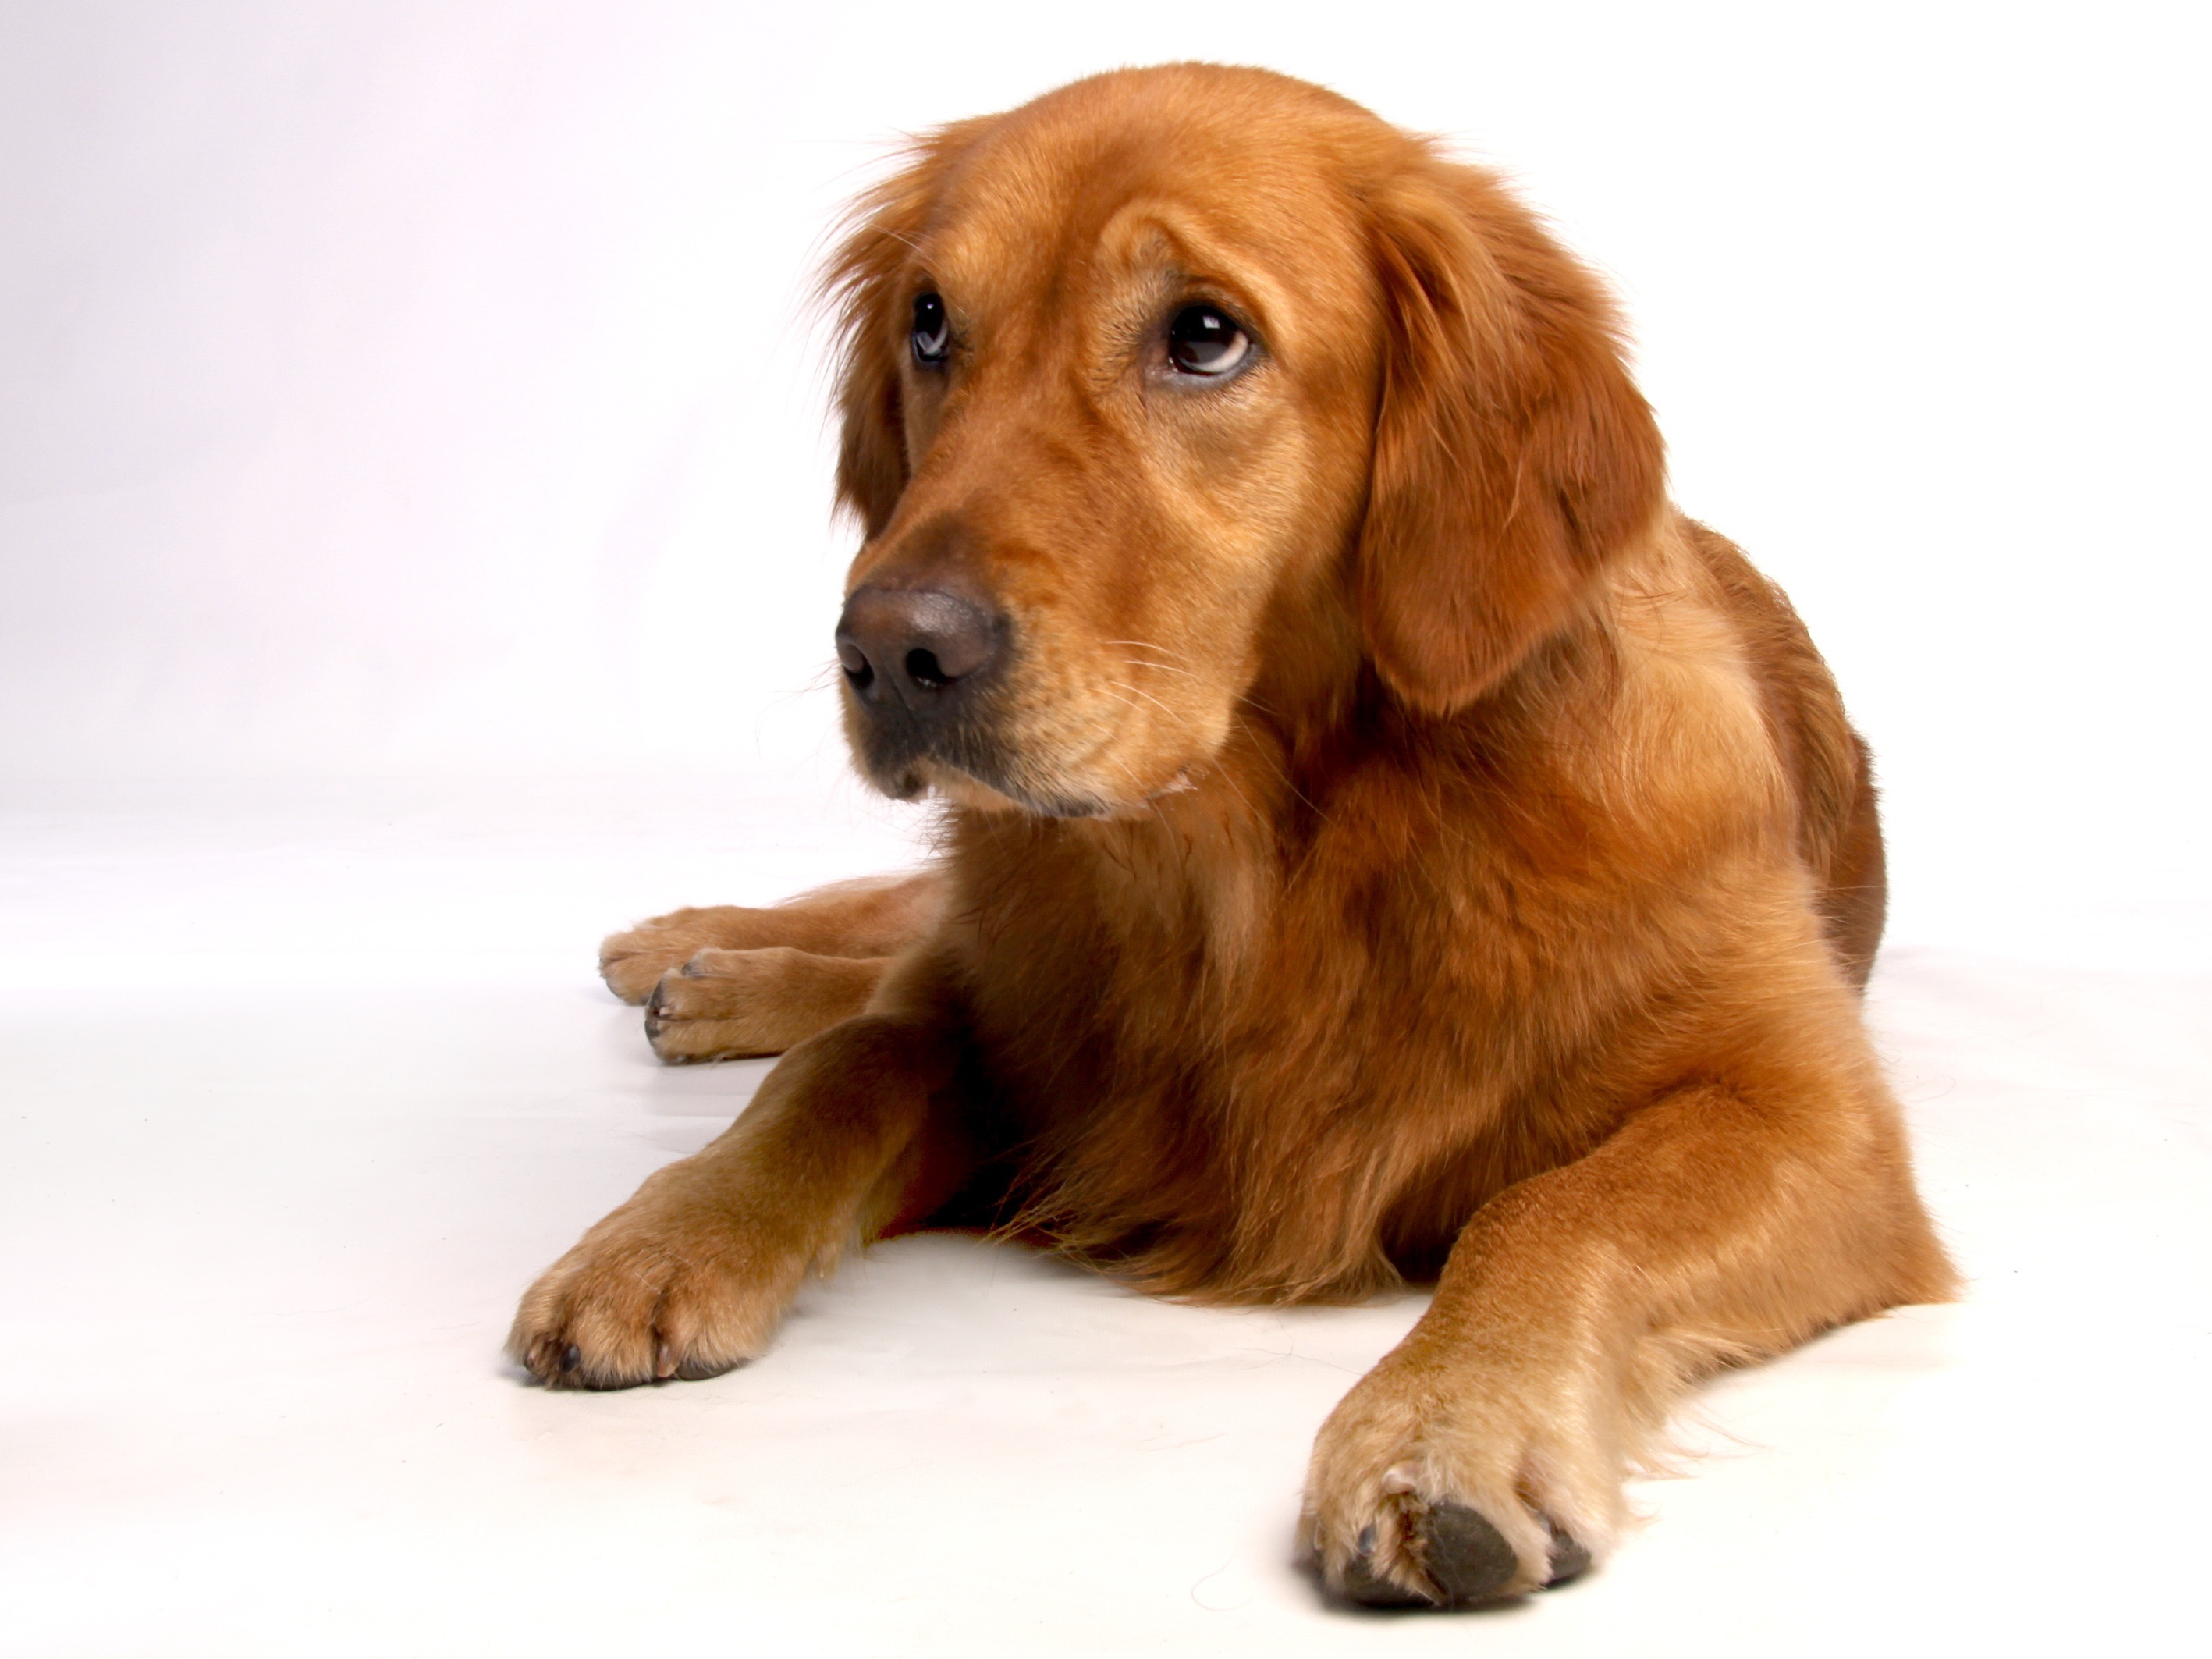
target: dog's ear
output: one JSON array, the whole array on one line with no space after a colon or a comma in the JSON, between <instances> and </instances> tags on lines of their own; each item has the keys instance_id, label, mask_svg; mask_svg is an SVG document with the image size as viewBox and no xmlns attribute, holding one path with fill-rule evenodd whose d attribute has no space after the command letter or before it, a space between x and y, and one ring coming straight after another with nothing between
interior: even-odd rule
<instances>
[{"instance_id":1,"label":"dog's ear","mask_svg":"<svg viewBox=\"0 0 2212 1659\"><path fill-rule=\"evenodd\" d=\"M1383 682L1408 705L1439 715L1468 706L1575 615L1607 560L1652 522L1663 501L1663 453L1654 420L1624 364L1613 308L1596 282L1488 174L1424 153L1368 197L1385 330L1369 502L1358 550L1358 601L1367 649Z\"/></svg>"},{"instance_id":2,"label":"dog's ear","mask_svg":"<svg viewBox=\"0 0 2212 1659\"><path fill-rule=\"evenodd\" d=\"M989 117L941 126L913 143L899 170L859 196L846 214L845 234L823 273L820 294L833 305L840 342L836 401L842 435L836 484L838 503L857 518L870 538L886 526L907 481L909 467L901 405L901 373L911 323L902 279L948 174L958 158L992 122Z\"/></svg>"}]
</instances>

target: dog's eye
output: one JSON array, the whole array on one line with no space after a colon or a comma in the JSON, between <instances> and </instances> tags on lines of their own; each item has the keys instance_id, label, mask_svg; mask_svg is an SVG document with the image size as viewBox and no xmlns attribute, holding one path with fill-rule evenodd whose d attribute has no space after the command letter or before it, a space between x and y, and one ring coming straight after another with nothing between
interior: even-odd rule
<instances>
[{"instance_id":1,"label":"dog's eye","mask_svg":"<svg viewBox=\"0 0 2212 1659\"><path fill-rule=\"evenodd\" d=\"M911 343L916 361L927 365L945 362L949 352L949 319L941 296L933 291L917 295L913 303Z\"/></svg>"},{"instance_id":2,"label":"dog's eye","mask_svg":"<svg viewBox=\"0 0 2212 1659\"><path fill-rule=\"evenodd\" d=\"M1168 339L1169 356L1176 370L1201 377L1226 374L1243 362L1250 349L1250 340L1244 331L1218 308L1206 305L1193 305L1180 311L1170 324Z\"/></svg>"}]
</instances>

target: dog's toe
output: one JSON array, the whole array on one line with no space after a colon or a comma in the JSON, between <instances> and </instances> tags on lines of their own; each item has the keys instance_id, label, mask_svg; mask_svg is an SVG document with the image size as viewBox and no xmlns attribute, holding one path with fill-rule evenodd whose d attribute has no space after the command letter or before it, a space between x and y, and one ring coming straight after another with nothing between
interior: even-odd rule
<instances>
[{"instance_id":1,"label":"dog's toe","mask_svg":"<svg viewBox=\"0 0 2212 1659\"><path fill-rule=\"evenodd\" d=\"M1378 1572L1371 1559L1375 1530L1371 1526L1362 1532L1358 1551L1346 1565L1342 1590L1349 1600L1364 1606L1383 1608L1473 1606L1500 1598L1519 1570L1516 1553L1496 1526L1474 1507L1447 1501L1425 1507L1413 1524L1413 1553L1437 1594L1433 1597L1413 1591ZM1593 1561L1589 1550L1547 1520L1553 1540L1552 1565L1546 1588L1564 1583L1588 1571Z\"/></svg>"},{"instance_id":2,"label":"dog's toe","mask_svg":"<svg viewBox=\"0 0 2212 1659\"><path fill-rule=\"evenodd\" d=\"M1419 1524L1422 1559L1429 1575L1450 1605L1465 1605L1492 1599L1500 1594L1519 1570L1516 1555L1498 1528L1475 1508L1444 1501L1429 1508Z\"/></svg>"},{"instance_id":3,"label":"dog's toe","mask_svg":"<svg viewBox=\"0 0 2212 1659\"><path fill-rule=\"evenodd\" d=\"M1391 1581L1376 1571L1368 1547L1371 1539L1363 1536L1361 1552L1354 1555L1346 1565L1342 1589L1346 1598L1362 1606L1382 1608L1419 1608L1436 1605L1428 1598Z\"/></svg>"},{"instance_id":4,"label":"dog's toe","mask_svg":"<svg viewBox=\"0 0 2212 1659\"><path fill-rule=\"evenodd\" d=\"M672 1375L675 1380L691 1382L708 1380L728 1373L744 1363L742 1358L712 1362L688 1358L677 1365Z\"/></svg>"}]
</instances>

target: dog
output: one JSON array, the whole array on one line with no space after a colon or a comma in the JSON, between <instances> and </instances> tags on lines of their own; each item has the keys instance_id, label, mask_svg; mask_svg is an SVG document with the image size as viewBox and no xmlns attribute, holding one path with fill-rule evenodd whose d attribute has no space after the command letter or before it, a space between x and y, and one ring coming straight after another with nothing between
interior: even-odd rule
<instances>
[{"instance_id":1,"label":"dog","mask_svg":"<svg viewBox=\"0 0 2212 1659\"><path fill-rule=\"evenodd\" d=\"M1845 1322L1954 1291L1859 1004L1885 919L1884 854L1868 754L1799 618L1735 547L1668 503L1662 444L1601 284L1493 178L1322 88L1257 70L1184 64L1111 73L931 134L860 204L825 283L842 328L838 495L865 532L836 631L845 726L859 769L889 795L942 804L942 853L929 870L760 908L681 910L608 940L601 965L667 1061L785 1052L744 1114L708 1149L658 1172L528 1290L510 1351L543 1383L598 1389L713 1375L760 1353L804 1277L877 1236L975 1222L1045 1242L1153 1293L1215 1303L1337 1301L1433 1279L1428 1310L1320 1429L1299 1532L1328 1587L1366 1604L1462 1606L1534 1591L1603 1561L1628 1519L1624 1492L1687 1383Z\"/></svg>"}]
</instances>

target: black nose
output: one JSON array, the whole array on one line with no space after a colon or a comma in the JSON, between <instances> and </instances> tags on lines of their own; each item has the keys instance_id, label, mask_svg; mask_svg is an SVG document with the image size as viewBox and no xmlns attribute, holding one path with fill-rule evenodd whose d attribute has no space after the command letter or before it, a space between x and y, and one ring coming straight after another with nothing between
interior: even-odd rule
<instances>
[{"instance_id":1,"label":"black nose","mask_svg":"<svg viewBox=\"0 0 2212 1659\"><path fill-rule=\"evenodd\" d=\"M862 586L848 599L836 634L836 649L848 681L864 704L872 708L898 706L921 715L939 710L950 694L980 679L998 659L1005 623L963 596L941 589L905 590Z\"/></svg>"}]
</instances>

